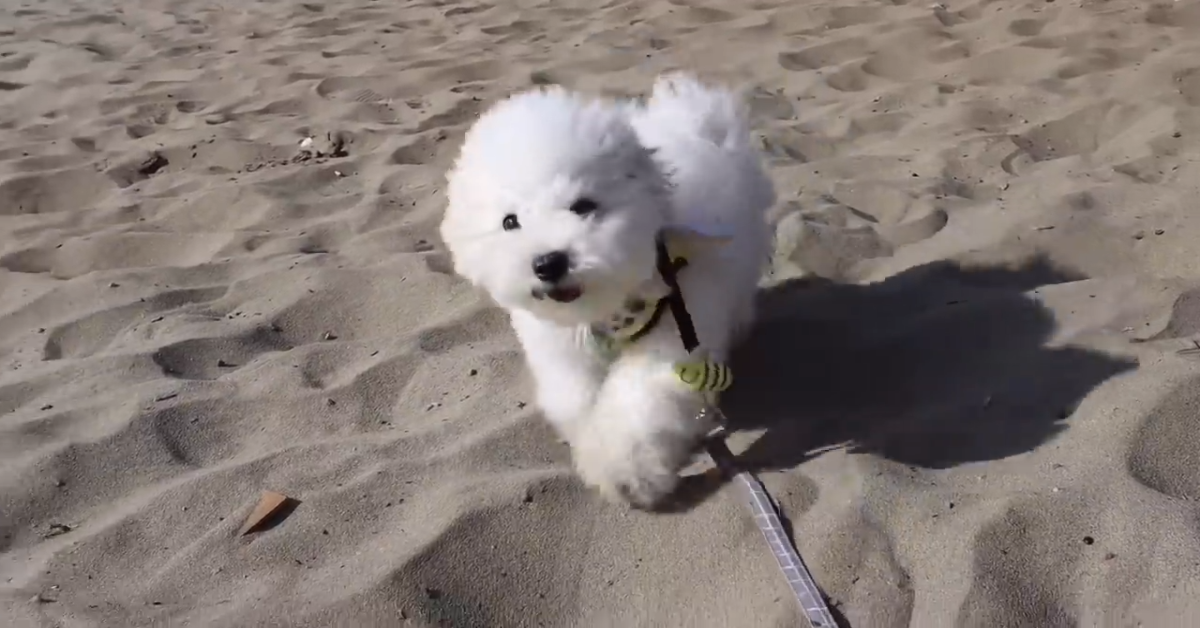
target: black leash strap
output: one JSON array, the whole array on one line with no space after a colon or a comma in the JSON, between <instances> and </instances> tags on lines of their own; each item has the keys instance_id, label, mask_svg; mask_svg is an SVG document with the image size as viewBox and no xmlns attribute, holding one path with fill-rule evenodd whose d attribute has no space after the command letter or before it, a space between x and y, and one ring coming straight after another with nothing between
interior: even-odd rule
<instances>
[{"instance_id":1,"label":"black leash strap","mask_svg":"<svg viewBox=\"0 0 1200 628\"><path fill-rule=\"evenodd\" d=\"M690 353L698 347L699 343L693 322L684 302L677 278L677 271L686 265L686 260L672 260L662 236L657 237L656 245L657 251L656 257L657 269L670 290L669 294L666 298L677 326L685 350Z\"/></svg>"}]
</instances>

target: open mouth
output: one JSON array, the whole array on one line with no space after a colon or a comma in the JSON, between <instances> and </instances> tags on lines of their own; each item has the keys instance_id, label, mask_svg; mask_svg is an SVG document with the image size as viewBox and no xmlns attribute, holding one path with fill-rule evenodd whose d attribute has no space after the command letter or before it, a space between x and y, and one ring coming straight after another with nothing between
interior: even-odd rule
<instances>
[{"instance_id":1,"label":"open mouth","mask_svg":"<svg viewBox=\"0 0 1200 628\"><path fill-rule=\"evenodd\" d=\"M560 303L570 303L582 296L582 288L572 285L557 286L547 289L534 289L533 294L534 298L541 300L547 298Z\"/></svg>"}]
</instances>

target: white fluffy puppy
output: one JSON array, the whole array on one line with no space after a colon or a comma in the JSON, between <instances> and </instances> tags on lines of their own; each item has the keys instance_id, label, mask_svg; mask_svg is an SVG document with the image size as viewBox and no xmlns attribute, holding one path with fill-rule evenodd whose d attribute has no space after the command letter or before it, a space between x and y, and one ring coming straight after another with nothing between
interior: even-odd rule
<instances>
[{"instance_id":1,"label":"white fluffy puppy","mask_svg":"<svg viewBox=\"0 0 1200 628\"><path fill-rule=\"evenodd\" d=\"M685 249L688 262L677 277L702 348L712 360L726 361L732 341L752 322L756 284L769 253L771 233L764 216L776 197L752 142L741 97L682 73L659 77L647 102L600 100L555 87L522 92L491 107L470 129L448 179L448 206L440 230L459 274L483 289L508 312L536 382L537 400L546 417L570 445L578 474L608 497L651 508L671 493L699 441L711 427L695 418L705 401L681 382L672 366L688 356L669 310L648 327L644 317L669 291L656 269L656 238L663 234L673 253ZM636 320L647 329L613 355L594 340L609 333L617 335Z\"/></svg>"}]
</instances>

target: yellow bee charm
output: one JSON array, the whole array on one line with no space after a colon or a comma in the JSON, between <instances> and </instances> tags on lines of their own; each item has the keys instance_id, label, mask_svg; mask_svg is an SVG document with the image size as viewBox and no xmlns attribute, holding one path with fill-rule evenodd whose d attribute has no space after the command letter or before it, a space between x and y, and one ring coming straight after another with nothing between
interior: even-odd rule
<instances>
[{"instance_id":1,"label":"yellow bee charm","mask_svg":"<svg viewBox=\"0 0 1200 628\"><path fill-rule=\"evenodd\" d=\"M714 361L704 360L682 362L675 364L674 371L683 383L696 392L705 393L717 393L722 392L729 388L733 382L732 370L728 366Z\"/></svg>"}]
</instances>

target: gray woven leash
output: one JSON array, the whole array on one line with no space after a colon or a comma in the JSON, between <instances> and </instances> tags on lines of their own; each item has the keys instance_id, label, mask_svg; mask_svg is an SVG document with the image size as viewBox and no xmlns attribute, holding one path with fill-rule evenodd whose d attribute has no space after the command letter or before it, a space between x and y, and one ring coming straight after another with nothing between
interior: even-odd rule
<instances>
[{"instance_id":1,"label":"gray woven leash","mask_svg":"<svg viewBox=\"0 0 1200 628\"><path fill-rule=\"evenodd\" d=\"M813 577L787 536L775 506L762 482L751 472L738 468L734 457L725 442L724 427L720 428L705 441L705 449L721 471L738 482L745 491L756 525L766 540L806 618L813 628L837 628L837 624ZM710 411L714 413L723 427L726 419L715 406L710 406Z\"/></svg>"},{"instance_id":2,"label":"gray woven leash","mask_svg":"<svg viewBox=\"0 0 1200 628\"><path fill-rule=\"evenodd\" d=\"M755 522L767 541L807 619L813 628L838 628L811 574L786 535L777 511L761 481L749 471L739 469L734 458L725 443L723 427L728 422L711 395L709 401L696 419L720 427L706 440L706 449L721 471L739 482L747 492ZM685 350L691 355L700 345L694 324L687 310L676 275L686 264L686 259L672 259L661 232L656 241L656 268L670 290L669 295L664 298L676 322L681 341Z\"/></svg>"}]
</instances>

